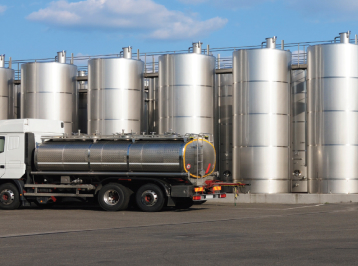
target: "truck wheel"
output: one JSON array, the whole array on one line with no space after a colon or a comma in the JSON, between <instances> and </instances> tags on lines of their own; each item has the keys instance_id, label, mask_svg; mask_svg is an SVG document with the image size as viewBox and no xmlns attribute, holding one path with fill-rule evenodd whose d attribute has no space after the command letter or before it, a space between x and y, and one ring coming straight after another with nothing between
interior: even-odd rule
<instances>
[{"instance_id":1,"label":"truck wheel","mask_svg":"<svg viewBox=\"0 0 358 266\"><path fill-rule=\"evenodd\" d=\"M19 208L20 204L20 198L18 190L15 185L14 185L10 183L7 183L0 186L0 208L3 209L7 210L11 210Z\"/></svg>"},{"instance_id":2,"label":"truck wheel","mask_svg":"<svg viewBox=\"0 0 358 266\"><path fill-rule=\"evenodd\" d=\"M163 193L162 191L157 185L153 184L146 184L139 188L139 189L136 193L136 201L137 205L142 211L149 212L157 212L162 210L164 206L165 202L165 198Z\"/></svg>"},{"instance_id":3,"label":"truck wheel","mask_svg":"<svg viewBox=\"0 0 358 266\"><path fill-rule=\"evenodd\" d=\"M175 201L175 207L178 209L189 209L194 203L192 199L190 198L185 198L178 200L177 198Z\"/></svg>"},{"instance_id":4,"label":"truck wheel","mask_svg":"<svg viewBox=\"0 0 358 266\"><path fill-rule=\"evenodd\" d=\"M117 211L126 209L128 207L129 199L130 196L128 191L127 188L122 185L114 183L110 183L102 187L98 194L98 200L99 204L104 210L109 211Z\"/></svg>"}]
</instances>

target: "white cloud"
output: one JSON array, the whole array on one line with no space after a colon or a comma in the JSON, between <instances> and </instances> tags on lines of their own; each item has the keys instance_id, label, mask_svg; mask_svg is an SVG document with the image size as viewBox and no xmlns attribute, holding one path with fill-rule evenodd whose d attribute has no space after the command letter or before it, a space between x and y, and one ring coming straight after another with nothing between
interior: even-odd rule
<instances>
[{"instance_id":1,"label":"white cloud","mask_svg":"<svg viewBox=\"0 0 358 266\"><path fill-rule=\"evenodd\" d=\"M56 27L63 27L76 29L103 30L114 30L141 33L144 37L148 38L168 40L177 39L190 39L204 36L223 27L227 23L227 19L217 17L202 21L198 20L194 14L189 15L178 11L169 10L163 5L158 4L151 0L87 0L76 2L68 2L64 0L51 2L47 7L32 13L26 18L29 20L39 22Z\"/></svg>"},{"instance_id":2,"label":"white cloud","mask_svg":"<svg viewBox=\"0 0 358 266\"><path fill-rule=\"evenodd\" d=\"M276 0L176 0L185 4L197 5L198 4L208 4L213 5L216 7L228 9L232 9L247 8L266 2L272 2Z\"/></svg>"},{"instance_id":3,"label":"white cloud","mask_svg":"<svg viewBox=\"0 0 358 266\"><path fill-rule=\"evenodd\" d=\"M8 6L0 5L0 14L2 14L6 11L7 7Z\"/></svg>"},{"instance_id":4,"label":"white cloud","mask_svg":"<svg viewBox=\"0 0 358 266\"><path fill-rule=\"evenodd\" d=\"M303 16L309 18L320 21L337 21L358 20L357 12L358 12L358 0L327 0L323 1L315 0L293 0L285 2L288 7L301 12Z\"/></svg>"}]
</instances>

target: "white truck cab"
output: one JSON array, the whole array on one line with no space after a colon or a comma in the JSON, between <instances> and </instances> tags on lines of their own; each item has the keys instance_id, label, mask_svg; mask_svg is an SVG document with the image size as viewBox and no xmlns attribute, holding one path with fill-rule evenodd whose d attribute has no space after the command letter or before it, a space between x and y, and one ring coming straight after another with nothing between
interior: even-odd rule
<instances>
[{"instance_id":1,"label":"white truck cab","mask_svg":"<svg viewBox=\"0 0 358 266\"><path fill-rule=\"evenodd\" d=\"M54 120L34 119L13 119L11 120L0 120L0 179L20 179L25 173L26 168L25 161L25 133L29 132L34 133L36 145L41 142L41 137L45 135L48 136L64 134L64 127L63 122Z\"/></svg>"}]
</instances>

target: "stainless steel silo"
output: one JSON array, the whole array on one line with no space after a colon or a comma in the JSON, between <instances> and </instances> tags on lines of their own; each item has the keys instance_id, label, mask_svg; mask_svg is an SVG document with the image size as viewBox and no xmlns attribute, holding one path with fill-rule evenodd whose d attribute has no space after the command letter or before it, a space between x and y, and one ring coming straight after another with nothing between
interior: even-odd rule
<instances>
[{"instance_id":1,"label":"stainless steel silo","mask_svg":"<svg viewBox=\"0 0 358 266\"><path fill-rule=\"evenodd\" d=\"M5 68L5 55L0 55L0 120L9 119L13 118L13 112L12 107L13 105L11 96L13 92L13 86L14 76L15 74L13 69Z\"/></svg>"},{"instance_id":2,"label":"stainless steel silo","mask_svg":"<svg viewBox=\"0 0 358 266\"><path fill-rule=\"evenodd\" d=\"M291 123L291 145L292 143L291 156L292 160L291 167L291 176L292 180L291 185L291 192L308 192L307 187L307 173L306 150L306 94L307 90L306 81L306 70L291 70L291 106L292 110Z\"/></svg>"},{"instance_id":3,"label":"stainless steel silo","mask_svg":"<svg viewBox=\"0 0 358 266\"><path fill-rule=\"evenodd\" d=\"M276 37L266 39L266 48L256 49L240 50L233 52L233 177L234 181L240 181L252 184L248 188L251 193L288 193L290 184L289 180L290 132L290 77L291 55L289 51L280 50L275 48Z\"/></svg>"},{"instance_id":4,"label":"stainless steel silo","mask_svg":"<svg viewBox=\"0 0 358 266\"><path fill-rule=\"evenodd\" d=\"M171 131L182 134L189 133L205 133L214 134L214 97L215 63L215 58L212 56L201 54L201 43L193 43L193 53L181 54L170 54L159 56L159 80L158 99L159 131L160 134Z\"/></svg>"},{"instance_id":5,"label":"stainless steel silo","mask_svg":"<svg viewBox=\"0 0 358 266\"><path fill-rule=\"evenodd\" d=\"M220 74L216 76L216 89L218 96L218 106L217 111L218 123L219 131L218 129L219 137L219 150L217 151L219 156L219 160L220 180L228 182L232 182L232 144L233 140L232 129L233 131L232 122L232 115L233 117L232 108L232 74Z\"/></svg>"},{"instance_id":6,"label":"stainless steel silo","mask_svg":"<svg viewBox=\"0 0 358 266\"><path fill-rule=\"evenodd\" d=\"M10 90L9 96L10 100L9 99L10 111L10 118L13 119L19 119L20 117L20 107L21 89L21 85L19 84L14 84L13 86L13 90Z\"/></svg>"},{"instance_id":7,"label":"stainless steel silo","mask_svg":"<svg viewBox=\"0 0 358 266\"><path fill-rule=\"evenodd\" d=\"M119 58L93 59L88 61L88 132L93 133L98 132L105 135L121 132L123 131L140 133L141 129L142 99L144 87L144 62L132 59L131 47L124 48L123 57Z\"/></svg>"},{"instance_id":8,"label":"stainless steel silo","mask_svg":"<svg viewBox=\"0 0 358 266\"><path fill-rule=\"evenodd\" d=\"M88 122L87 113L87 98L88 82L86 81L78 81L77 83L79 95L78 108L78 128L81 132L86 134L87 132L87 126ZM86 76L86 72L82 70L78 72L78 76L81 77Z\"/></svg>"},{"instance_id":9,"label":"stainless steel silo","mask_svg":"<svg viewBox=\"0 0 358 266\"><path fill-rule=\"evenodd\" d=\"M153 132L158 133L158 125L159 121L158 112L158 78L153 78L149 80L148 93L148 115L149 133Z\"/></svg>"},{"instance_id":10,"label":"stainless steel silo","mask_svg":"<svg viewBox=\"0 0 358 266\"><path fill-rule=\"evenodd\" d=\"M307 48L308 58L307 87L308 102L307 107L308 129L308 169L309 193L358 193L358 70L358 45L350 43L349 38L350 32L340 33L340 43L327 44L311 46Z\"/></svg>"},{"instance_id":11,"label":"stainless steel silo","mask_svg":"<svg viewBox=\"0 0 358 266\"><path fill-rule=\"evenodd\" d=\"M42 62L26 63L21 66L21 118L34 118L41 119L60 120L64 122L65 132L69 134L77 131L77 124L78 112L77 108L78 94L76 83L77 66L65 63L66 53L64 51L58 53L57 62Z\"/></svg>"}]
</instances>

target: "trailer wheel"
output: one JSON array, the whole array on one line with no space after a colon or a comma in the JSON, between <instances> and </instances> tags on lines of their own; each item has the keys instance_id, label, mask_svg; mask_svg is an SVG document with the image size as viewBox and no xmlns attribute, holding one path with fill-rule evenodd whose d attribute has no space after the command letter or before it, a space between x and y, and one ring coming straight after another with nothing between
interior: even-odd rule
<instances>
[{"instance_id":1,"label":"trailer wheel","mask_svg":"<svg viewBox=\"0 0 358 266\"><path fill-rule=\"evenodd\" d=\"M162 210L164 206L165 202L165 198L163 193L162 191L157 185L153 184L146 184L139 188L139 189L136 193L136 201L137 205L142 211L149 212L157 212Z\"/></svg>"},{"instance_id":2,"label":"trailer wheel","mask_svg":"<svg viewBox=\"0 0 358 266\"><path fill-rule=\"evenodd\" d=\"M10 183L7 183L0 186L0 208L3 209L7 210L11 210L19 208L20 204L20 196L18 190L15 185L14 185Z\"/></svg>"},{"instance_id":3,"label":"trailer wheel","mask_svg":"<svg viewBox=\"0 0 358 266\"><path fill-rule=\"evenodd\" d=\"M176 199L175 202L175 207L178 209L189 209L194 203L192 199L190 198L184 198L182 199Z\"/></svg>"},{"instance_id":4,"label":"trailer wheel","mask_svg":"<svg viewBox=\"0 0 358 266\"><path fill-rule=\"evenodd\" d=\"M110 183L102 187L98 194L98 200L99 204L104 210L109 211L117 211L126 209L128 206L130 196L128 191L127 188L122 185L114 183Z\"/></svg>"}]
</instances>

